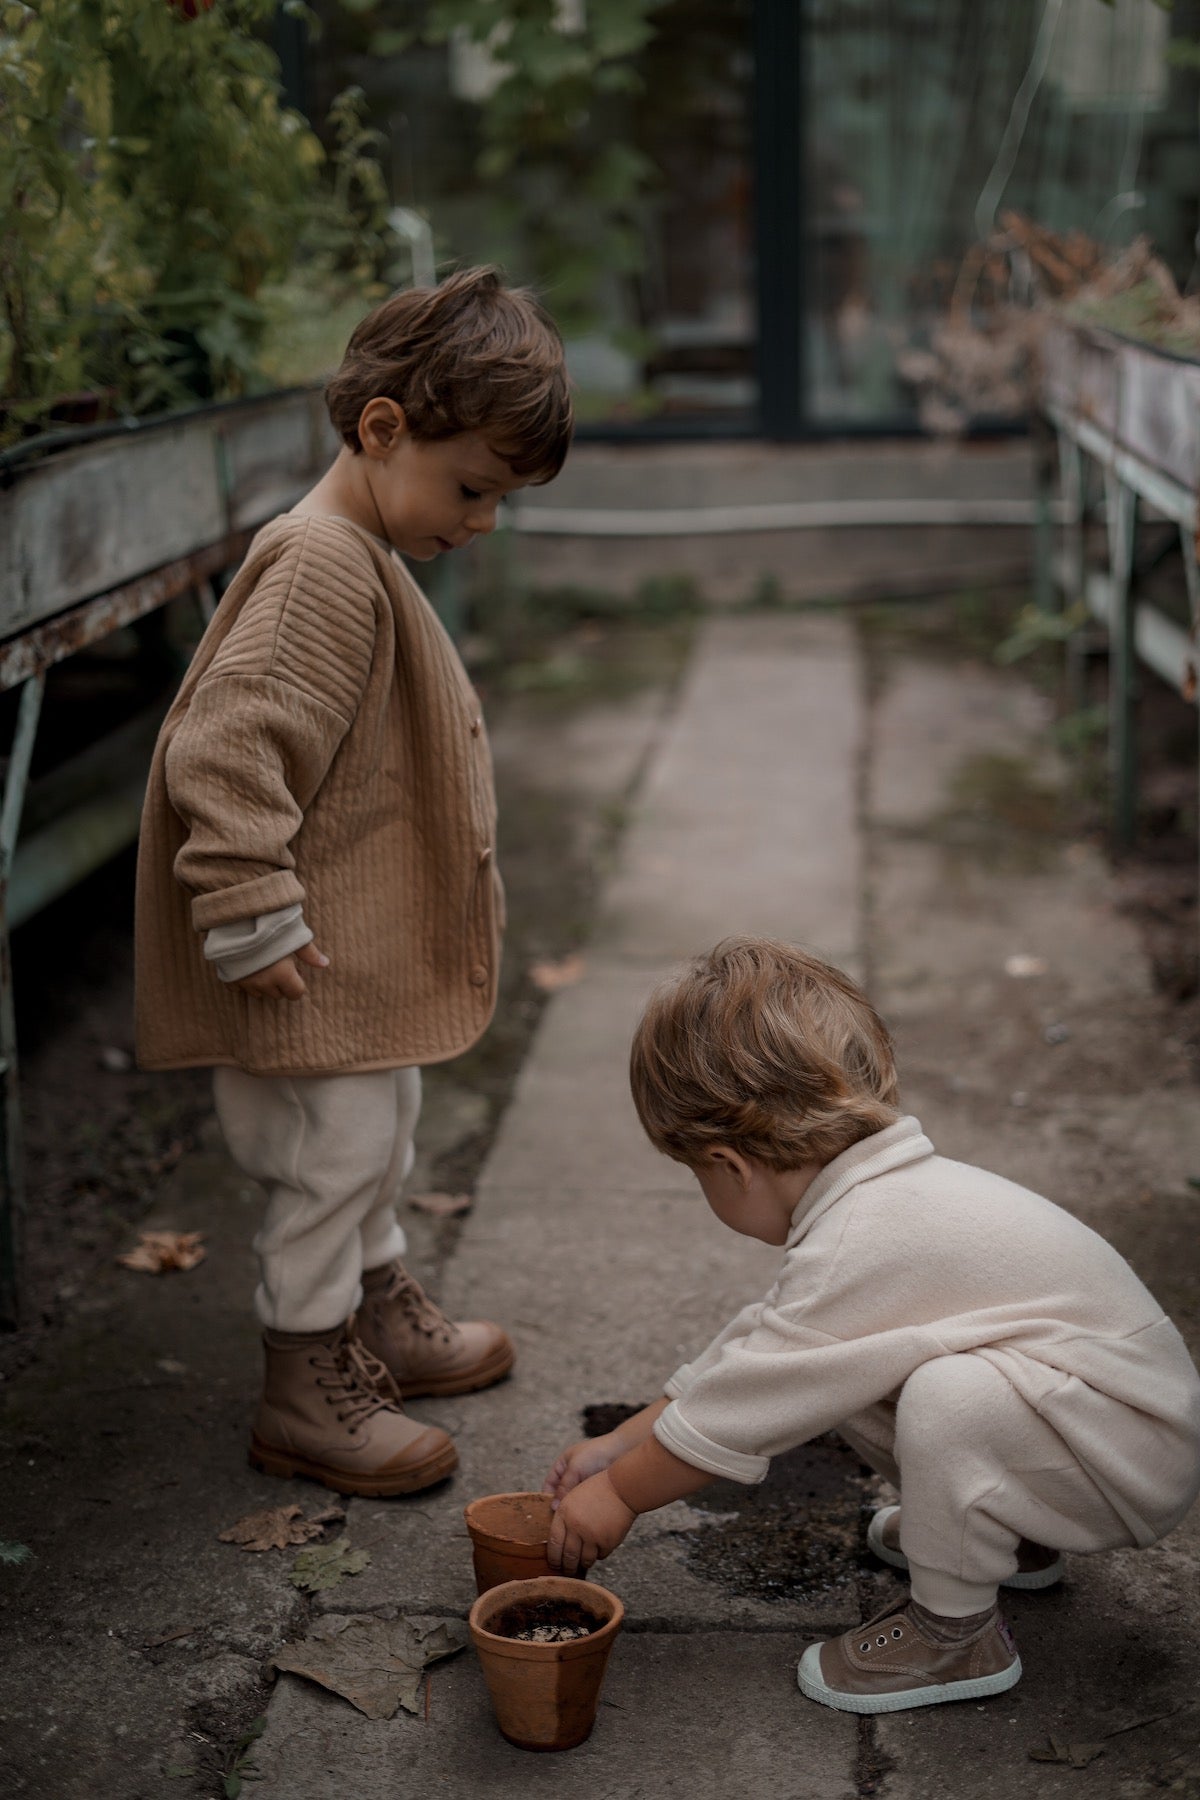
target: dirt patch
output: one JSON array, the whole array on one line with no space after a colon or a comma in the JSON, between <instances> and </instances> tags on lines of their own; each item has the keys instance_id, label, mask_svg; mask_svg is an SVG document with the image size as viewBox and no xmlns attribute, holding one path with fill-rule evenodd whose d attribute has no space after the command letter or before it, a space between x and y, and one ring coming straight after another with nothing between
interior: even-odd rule
<instances>
[{"instance_id":1,"label":"dirt patch","mask_svg":"<svg viewBox=\"0 0 1200 1800\"><path fill-rule=\"evenodd\" d=\"M774 1458L764 1483L750 1489L730 1482L717 1482L689 1499L689 1506L722 1516L698 1529L677 1534L685 1546L688 1568L697 1576L719 1584L735 1595L772 1601L811 1600L852 1584L860 1567L876 1568L865 1547L865 1522L878 1503L879 1480L834 1432Z\"/></svg>"}]
</instances>

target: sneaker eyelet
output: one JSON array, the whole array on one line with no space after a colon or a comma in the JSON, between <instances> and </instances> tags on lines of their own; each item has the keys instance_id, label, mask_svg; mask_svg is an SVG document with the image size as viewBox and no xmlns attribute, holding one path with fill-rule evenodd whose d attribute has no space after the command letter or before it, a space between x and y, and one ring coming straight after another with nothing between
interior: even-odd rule
<instances>
[{"instance_id":1,"label":"sneaker eyelet","mask_svg":"<svg viewBox=\"0 0 1200 1800\"><path fill-rule=\"evenodd\" d=\"M902 1628L898 1627L894 1627L891 1634L892 1638L896 1640L902 1639L904 1634Z\"/></svg>"},{"instance_id":2,"label":"sneaker eyelet","mask_svg":"<svg viewBox=\"0 0 1200 1800\"><path fill-rule=\"evenodd\" d=\"M858 1648L861 1654L865 1654L869 1652L871 1648L869 1641L867 1641L860 1644Z\"/></svg>"},{"instance_id":3,"label":"sneaker eyelet","mask_svg":"<svg viewBox=\"0 0 1200 1800\"><path fill-rule=\"evenodd\" d=\"M879 1635L876 1639L876 1645L879 1647L885 1647L887 1642L887 1637L884 1635Z\"/></svg>"}]
</instances>

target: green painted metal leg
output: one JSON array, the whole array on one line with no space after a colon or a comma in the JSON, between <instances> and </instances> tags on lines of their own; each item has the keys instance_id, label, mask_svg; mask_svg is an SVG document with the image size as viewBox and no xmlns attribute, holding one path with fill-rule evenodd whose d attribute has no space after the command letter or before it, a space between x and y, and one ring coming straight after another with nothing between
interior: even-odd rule
<instances>
[{"instance_id":1,"label":"green painted metal leg","mask_svg":"<svg viewBox=\"0 0 1200 1800\"><path fill-rule=\"evenodd\" d=\"M1034 496L1035 502L1033 596L1037 607L1046 613L1057 610L1056 585L1054 565L1054 539L1053 506L1058 484L1058 461L1055 435L1047 420L1037 413L1030 424L1034 461Z\"/></svg>"},{"instance_id":2,"label":"green painted metal leg","mask_svg":"<svg viewBox=\"0 0 1200 1800\"><path fill-rule=\"evenodd\" d=\"M44 672L27 679L21 691L17 722L0 808L0 1325L13 1328L20 1320L23 1225L25 1197L15 1018L12 988L12 971L7 919L7 893L44 689Z\"/></svg>"},{"instance_id":3,"label":"green painted metal leg","mask_svg":"<svg viewBox=\"0 0 1200 1800\"><path fill-rule=\"evenodd\" d=\"M1138 494L1121 482L1111 470L1105 470L1105 478L1111 588L1109 700L1110 718L1109 751L1113 834L1115 844L1122 849L1131 846L1135 835L1137 774L1134 717L1136 686L1134 631L1135 612L1131 592L1134 544L1138 509Z\"/></svg>"}]
</instances>

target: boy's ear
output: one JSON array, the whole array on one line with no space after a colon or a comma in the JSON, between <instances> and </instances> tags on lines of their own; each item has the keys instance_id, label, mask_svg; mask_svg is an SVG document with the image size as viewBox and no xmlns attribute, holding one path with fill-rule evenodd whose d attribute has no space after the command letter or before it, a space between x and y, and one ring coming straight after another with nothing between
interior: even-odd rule
<instances>
[{"instance_id":1,"label":"boy's ear","mask_svg":"<svg viewBox=\"0 0 1200 1800\"><path fill-rule=\"evenodd\" d=\"M709 1161L723 1166L731 1171L744 1191L750 1186L752 1172L749 1160L731 1146L717 1145L709 1153Z\"/></svg>"},{"instance_id":2,"label":"boy's ear","mask_svg":"<svg viewBox=\"0 0 1200 1800\"><path fill-rule=\"evenodd\" d=\"M364 406L358 421L358 435L364 453L374 460L383 460L388 456L408 430L403 408L395 401L385 396L375 396Z\"/></svg>"}]
</instances>

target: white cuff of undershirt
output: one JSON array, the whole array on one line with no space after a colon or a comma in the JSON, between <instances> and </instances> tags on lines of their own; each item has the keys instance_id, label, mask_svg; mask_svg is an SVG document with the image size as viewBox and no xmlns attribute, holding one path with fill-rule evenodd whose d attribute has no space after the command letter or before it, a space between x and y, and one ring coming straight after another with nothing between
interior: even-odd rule
<instances>
[{"instance_id":1,"label":"white cuff of undershirt","mask_svg":"<svg viewBox=\"0 0 1200 1800\"><path fill-rule=\"evenodd\" d=\"M213 964L220 981L227 983L236 982L292 954L313 939L313 933L303 920L302 905L298 902L279 910L212 928L205 935L203 956Z\"/></svg>"},{"instance_id":2,"label":"white cuff of undershirt","mask_svg":"<svg viewBox=\"0 0 1200 1800\"><path fill-rule=\"evenodd\" d=\"M765 1456L743 1453L715 1443L698 1431L681 1416L677 1402L673 1400L656 1421L653 1427L654 1435L665 1448L678 1458L716 1477L728 1478L744 1485L754 1485L765 1479L771 1460Z\"/></svg>"}]
</instances>

